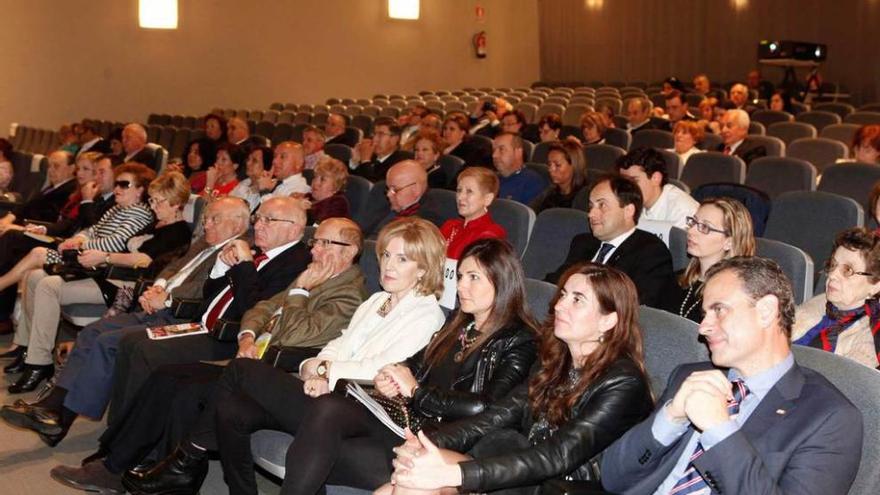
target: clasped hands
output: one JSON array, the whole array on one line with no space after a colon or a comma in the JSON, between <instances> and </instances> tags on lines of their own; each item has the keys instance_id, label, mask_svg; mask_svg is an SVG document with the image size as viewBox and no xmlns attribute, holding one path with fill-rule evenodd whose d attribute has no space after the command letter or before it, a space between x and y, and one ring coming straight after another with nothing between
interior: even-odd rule
<instances>
[{"instance_id":1,"label":"clasped hands","mask_svg":"<svg viewBox=\"0 0 880 495\"><path fill-rule=\"evenodd\" d=\"M140 305L144 312L148 314L152 314L160 310L165 308L165 302L168 296L164 288L160 286L154 285L145 290L138 299Z\"/></svg>"},{"instance_id":2,"label":"clasped hands","mask_svg":"<svg viewBox=\"0 0 880 495\"><path fill-rule=\"evenodd\" d=\"M393 462L394 469L390 484L412 489L429 490L436 490L447 487L456 487L462 484L462 476L459 462L469 460L468 456L451 450L438 448L421 430L416 436L407 428L405 434L405 442L393 450L397 455ZM376 492L387 492L387 484L385 490L381 488Z\"/></svg>"},{"instance_id":3,"label":"clasped hands","mask_svg":"<svg viewBox=\"0 0 880 495\"><path fill-rule=\"evenodd\" d=\"M705 431L730 420L727 403L733 398L732 391L732 384L724 373L718 370L694 372L686 378L672 400L666 407L666 412L672 421L680 423L688 421L701 431Z\"/></svg>"}]
</instances>

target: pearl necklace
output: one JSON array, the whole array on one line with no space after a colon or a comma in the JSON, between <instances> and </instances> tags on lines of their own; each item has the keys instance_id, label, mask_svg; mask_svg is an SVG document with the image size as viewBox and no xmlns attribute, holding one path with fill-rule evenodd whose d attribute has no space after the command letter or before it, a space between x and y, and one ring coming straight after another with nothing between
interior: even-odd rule
<instances>
[{"instance_id":1,"label":"pearl necklace","mask_svg":"<svg viewBox=\"0 0 880 495\"><path fill-rule=\"evenodd\" d=\"M694 292L694 287L698 284L691 284L685 297L682 302L680 308L679 315L686 318L687 316L700 302L699 298L695 298L693 303L685 312L685 307L693 292Z\"/></svg>"}]
</instances>

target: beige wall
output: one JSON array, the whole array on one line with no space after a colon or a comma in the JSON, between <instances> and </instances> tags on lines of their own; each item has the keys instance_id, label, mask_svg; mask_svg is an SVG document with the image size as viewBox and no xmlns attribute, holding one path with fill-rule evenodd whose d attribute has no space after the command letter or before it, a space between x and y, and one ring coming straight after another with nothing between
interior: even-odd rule
<instances>
[{"instance_id":1,"label":"beige wall","mask_svg":"<svg viewBox=\"0 0 880 495\"><path fill-rule=\"evenodd\" d=\"M658 81L672 74L689 81L696 72L704 71L719 82L744 78L748 70L756 64L758 40L775 39L811 41L828 44L829 57L822 70L826 80L844 83L857 97L866 100L879 99L880 73L877 50L877 27L880 22L880 2L871 0L539 0L542 78L550 80L635 80ZM782 78L782 69L766 68L763 74L774 82ZM601 8L587 8L601 3Z\"/></svg>"},{"instance_id":2,"label":"beige wall","mask_svg":"<svg viewBox=\"0 0 880 495\"><path fill-rule=\"evenodd\" d=\"M477 86L527 85L539 77L537 0L422 0L420 21L393 21L387 18L385 0L180 0L180 29L173 31L144 30L137 27L137 0L30 0L26 2L0 0L3 22L0 31L0 58L4 65L0 79L0 135L5 135L10 122L49 127L87 116L115 120L145 120L149 112L202 114L213 107L266 108L273 102L319 103L332 96L369 97L373 94ZM489 57L480 61L474 56L470 37L482 29L489 34ZM477 22L474 9L478 3L487 10L483 23Z\"/></svg>"}]
</instances>

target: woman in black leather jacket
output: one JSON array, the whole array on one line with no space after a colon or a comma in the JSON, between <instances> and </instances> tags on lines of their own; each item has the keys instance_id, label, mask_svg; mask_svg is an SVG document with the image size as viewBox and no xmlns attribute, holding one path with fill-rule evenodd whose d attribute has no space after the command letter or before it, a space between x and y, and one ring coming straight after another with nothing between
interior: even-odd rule
<instances>
[{"instance_id":1,"label":"woman in black leather jacket","mask_svg":"<svg viewBox=\"0 0 880 495\"><path fill-rule=\"evenodd\" d=\"M395 494L420 493L454 487L463 492L488 492L516 487L515 492L532 493L544 481L555 478L571 480L597 480L592 460L623 433L648 415L652 408L652 400L644 368L641 333L637 323L638 307L636 288L626 275L609 266L586 263L571 268L562 278L554 309L554 317L541 329L540 370L503 400L497 402L478 415L408 438L404 445L396 449L395 472L392 481ZM387 484L380 492L387 492L393 487Z\"/></svg>"},{"instance_id":2,"label":"woman in black leather jacket","mask_svg":"<svg viewBox=\"0 0 880 495\"><path fill-rule=\"evenodd\" d=\"M494 401L503 397L526 379L536 357L535 326L525 304L524 276L518 259L507 242L495 239L476 241L464 250L458 265L460 307L426 348L403 363L388 365L381 370L375 379L376 389L387 398L408 401L410 418L416 415L423 419L422 428L433 429L440 423L477 414ZM357 401L337 394L328 394L317 399L288 450L283 494L316 494L327 483L374 489L387 480L391 473L392 448L402 440Z\"/></svg>"}]
</instances>

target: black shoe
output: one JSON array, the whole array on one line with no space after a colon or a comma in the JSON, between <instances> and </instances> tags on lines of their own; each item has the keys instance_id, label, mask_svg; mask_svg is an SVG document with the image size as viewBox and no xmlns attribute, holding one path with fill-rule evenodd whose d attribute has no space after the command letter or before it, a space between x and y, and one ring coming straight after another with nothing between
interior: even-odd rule
<instances>
[{"instance_id":1,"label":"black shoe","mask_svg":"<svg viewBox=\"0 0 880 495\"><path fill-rule=\"evenodd\" d=\"M98 460L102 460L108 455L108 451L102 446L96 452L88 456L81 461L81 466L85 466L85 465Z\"/></svg>"},{"instance_id":2,"label":"black shoe","mask_svg":"<svg viewBox=\"0 0 880 495\"><path fill-rule=\"evenodd\" d=\"M54 365L37 366L33 365L25 365L25 370L16 383L8 387L8 392L11 394L30 392L36 389L42 381L51 377L54 373Z\"/></svg>"},{"instance_id":3,"label":"black shoe","mask_svg":"<svg viewBox=\"0 0 880 495\"><path fill-rule=\"evenodd\" d=\"M0 410L0 417L10 424L14 426L30 430L35 432L53 436L63 432L66 429L62 426L59 412L39 406L18 403L11 406L3 406Z\"/></svg>"},{"instance_id":4,"label":"black shoe","mask_svg":"<svg viewBox=\"0 0 880 495\"><path fill-rule=\"evenodd\" d=\"M197 494L208 472L208 463L206 453L202 452L196 453L187 452L180 444L172 454L161 461L148 471L139 474L128 470L122 477L123 486L130 492L137 495L146 494L180 495Z\"/></svg>"},{"instance_id":5,"label":"black shoe","mask_svg":"<svg viewBox=\"0 0 880 495\"><path fill-rule=\"evenodd\" d=\"M27 348L26 346L17 346L16 348L6 352L0 354L0 359L16 358L26 352Z\"/></svg>"},{"instance_id":6,"label":"black shoe","mask_svg":"<svg viewBox=\"0 0 880 495\"><path fill-rule=\"evenodd\" d=\"M9 374L13 374L20 373L25 370L25 360L27 356L27 351L25 350L20 355L15 358L13 362L3 368L4 373Z\"/></svg>"}]
</instances>

